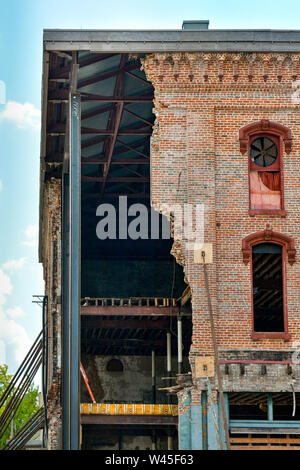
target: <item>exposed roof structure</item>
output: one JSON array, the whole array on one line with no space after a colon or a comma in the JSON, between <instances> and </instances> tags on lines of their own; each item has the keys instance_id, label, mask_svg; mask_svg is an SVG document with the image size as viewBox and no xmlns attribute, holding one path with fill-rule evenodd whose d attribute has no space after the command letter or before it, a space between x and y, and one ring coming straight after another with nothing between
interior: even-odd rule
<instances>
[{"instance_id":1,"label":"exposed roof structure","mask_svg":"<svg viewBox=\"0 0 300 470\"><path fill-rule=\"evenodd\" d=\"M154 117L152 113L153 89L140 68L140 57L146 53L187 51L196 52L206 51L211 52L225 51L254 52L291 52L299 50L300 40L300 31L270 30L198 30L185 29L177 30L44 30L43 96L42 111L41 175L41 201L40 219L42 228L43 210L43 184L45 179L52 176L60 177L63 165L67 165L68 155L68 125L67 121L72 59L76 56L76 60L79 66L78 85L82 100L82 184L83 197L87 202L84 210L88 212L88 200L93 202L93 209L96 200L111 199L123 194L135 199L149 200L150 194L149 176L150 172L150 139ZM40 242L40 259L42 259L42 243ZM40 230L40 241L44 230Z\"/></svg>"}]
</instances>

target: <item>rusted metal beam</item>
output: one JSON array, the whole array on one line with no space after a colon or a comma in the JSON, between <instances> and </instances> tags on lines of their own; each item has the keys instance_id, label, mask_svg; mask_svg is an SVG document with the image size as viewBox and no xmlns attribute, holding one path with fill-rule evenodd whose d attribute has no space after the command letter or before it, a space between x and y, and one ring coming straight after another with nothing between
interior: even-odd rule
<instances>
[{"instance_id":1,"label":"rusted metal beam","mask_svg":"<svg viewBox=\"0 0 300 470\"><path fill-rule=\"evenodd\" d=\"M104 152L105 152L105 159L107 162L103 168L103 180L101 190L101 195L103 195L105 189L105 185L108 178L108 175L112 159L122 118L124 106L124 101L117 104L115 109L111 112L109 121L109 127L111 127L112 135L111 139L109 140ZM127 60L127 54L123 54L121 57L119 67L119 73L116 82L114 92L114 98L123 98L125 93L124 72L121 72L125 65Z\"/></svg>"},{"instance_id":2,"label":"rusted metal beam","mask_svg":"<svg viewBox=\"0 0 300 470\"><path fill-rule=\"evenodd\" d=\"M138 172L123 164L121 164L121 167L127 170L128 172L133 174L141 178L143 178L146 176L144 175L139 172Z\"/></svg>"},{"instance_id":3,"label":"rusted metal beam","mask_svg":"<svg viewBox=\"0 0 300 470\"><path fill-rule=\"evenodd\" d=\"M153 123L150 121L131 111L126 108L124 108L124 112L125 112L130 115L141 121L150 126L153 127Z\"/></svg>"},{"instance_id":4,"label":"rusted metal beam","mask_svg":"<svg viewBox=\"0 0 300 470\"><path fill-rule=\"evenodd\" d=\"M150 177L131 177L127 176L121 177L108 177L100 176L102 177L94 176L82 176L82 182L86 182L99 183L97 182L103 183L108 182L117 183L121 182L142 183L149 183L150 181Z\"/></svg>"},{"instance_id":5,"label":"rusted metal beam","mask_svg":"<svg viewBox=\"0 0 300 470\"><path fill-rule=\"evenodd\" d=\"M132 73L128 70L124 71L133 78L138 80L145 84L150 86L151 88L152 86L151 82L147 80Z\"/></svg>"},{"instance_id":6,"label":"rusted metal beam","mask_svg":"<svg viewBox=\"0 0 300 470\"><path fill-rule=\"evenodd\" d=\"M113 347L126 348L132 348L136 349L147 348L152 348L152 347L161 349L165 347L164 340L147 339L135 338L130 339L116 338L86 338L82 337L81 342L82 346L87 347L92 347L99 348L107 346Z\"/></svg>"},{"instance_id":7,"label":"rusted metal beam","mask_svg":"<svg viewBox=\"0 0 300 470\"><path fill-rule=\"evenodd\" d=\"M81 323L84 328L121 329L166 329L170 327L170 321L161 319L155 320L147 320L143 319L139 320L123 320L115 319L117 320L97 319L90 319L82 316L82 323Z\"/></svg>"},{"instance_id":8,"label":"rusted metal beam","mask_svg":"<svg viewBox=\"0 0 300 470\"><path fill-rule=\"evenodd\" d=\"M116 133L113 131L102 129L89 128L85 127L81 127L81 135L95 135L114 136ZM152 135L152 129L129 128L128 129L120 130L117 134L121 136L134 135ZM59 122L49 129L47 133L50 136L66 135L66 122ZM118 106L123 107L122 102Z\"/></svg>"},{"instance_id":9,"label":"rusted metal beam","mask_svg":"<svg viewBox=\"0 0 300 470\"><path fill-rule=\"evenodd\" d=\"M112 96L104 96L96 94L86 93L82 93L82 102L117 103L152 103L154 98L153 94L149 94L133 96L128 96L120 98ZM49 91L48 96L48 102L54 102L68 101L68 89L58 89Z\"/></svg>"},{"instance_id":10,"label":"rusted metal beam","mask_svg":"<svg viewBox=\"0 0 300 470\"><path fill-rule=\"evenodd\" d=\"M137 426L135 425L156 426L154 425L160 426L164 425L167 426L171 425L176 426L178 423L178 417L166 415L167 416L159 415L143 415L145 416L137 415L81 415L81 424L93 424L112 425L116 425L120 426L125 425L130 425Z\"/></svg>"},{"instance_id":11,"label":"rusted metal beam","mask_svg":"<svg viewBox=\"0 0 300 470\"><path fill-rule=\"evenodd\" d=\"M104 193L103 196L99 193L83 192L82 193L83 196L87 196L89 198L101 199L103 197L105 199L119 198L121 196L125 196L129 199L143 199L143 198L147 199L151 198L149 193L132 193L128 194L124 193Z\"/></svg>"},{"instance_id":12,"label":"rusted metal beam","mask_svg":"<svg viewBox=\"0 0 300 470\"><path fill-rule=\"evenodd\" d=\"M100 143L104 142L106 137L105 136L102 136L82 142L81 146L82 150L83 148L87 148L92 146L97 145Z\"/></svg>"},{"instance_id":13,"label":"rusted metal beam","mask_svg":"<svg viewBox=\"0 0 300 470\"><path fill-rule=\"evenodd\" d=\"M116 130L112 131L101 129L97 129L82 127L81 132L82 130L82 134L97 135L103 135L112 136L114 141L116 140L117 134L121 136L134 135L151 135L153 130L149 129L142 129L130 128L122 130ZM123 104L119 102L119 109L117 113L116 112L116 117L115 124L117 125L121 120L123 109Z\"/></svg>"},{"instance_id":14,"label":"rusted metal beam","mask_svg":"<svg viewBox=\"0 0 300 470\"><path fill-rule=\"evenodd\" d=\"M130 150L138 155L144 156L144 158L150 159L149 155L148 155L137 150L140 146L145 146L146 142L148 142L148 137L147 137L140 140L134 144L131 144L130 148L128 149L128 145L124 144L118 140L116 141L123 147L118 147L118 148L114 150L114 152L113 156L114 156L120 155L129 151L127 150ZM100 154L96 154L92 156L88 157L89 158L99 158L105 157L105 153L103 152ZM82 144L83 148L87 142L88 143L92 141L87 141ZM101 142L103 141L103 137L101 137ZM85 146L87 147L91 146L89 144ZM96 141L95 145L98 143ZM90 144L93 145L95 144Z\"/></svg>"},{"instance_id":15,"label":"rusted metal beam","mask_svg":"<svg viewBox=\"0 0 300 470\"><path fill-rule=\"evenodd\" d=\"M149 160L147 159L137 159L139 158L128 159L124 158L126 159L114 160L111 161L111 165L124 165L122 164L129 165L137 165L144 164L149 165ZM82 165L95 165L95 164L99 165L107 163L108 162L103 159L91 158L82 158Z\"/></svg>"},{"instance_id":16,"label":"rusted metal beam","mask_svg":"<svg viewBox=\"0 0 300 470\"><path fill-rule=\"evenodd\" d=\"M81 306L81 316L85 315L94 316L92 315L98 316L97 315L101 316L105 315L112 316L116 315L117 316L177 316L179 313L179 307L161 307L135 306Z\"/></svg>"},{"instance_id":17,"label":"rusted metal beam","mask_svg":"<svg viewBox=\"0 0 300 470\"><path fill-rule=\"evenodd\" d=\"M129 145L125 143L119 139L117 140L119 144L128 150L130 150L133 152L150 160L150 157L146 154L145 153L138 150L137 149L138 146L145 145L145 141L142 142L137 145ZM152 134L152 131L151 132Z\"/></svg>"},{"instance_id":18,"label":"rusted metal beam","mask_svg":"<svg viewBox=\"0 0 300 470\"><path fill-rule=\"evenodd\" d=\"M49 78L51 81L64 77L68 79L69 79L69 75L71 68L71 63L61 68L57 68L57 69L51 71ZM82 68L93 64L107 59L111 57L116 54L100 54L96 56L95 56L79 61L79 65L81 69Z\"/></svg>"},{"instance_id":19,"label":"rusted metal beam","mask_svg":"<svg viewBox=\"0 0 300 470\"><path fill-rule=\"evenodd\" d=\"M118 75L123 72L129 72L139 67L139 63L133 63L135 64L130 64L125 67L119 68L118 70L114 70L109 72L102 73L96 76L80 81L78 85L78 88L82 88L89 85L103 81L110 78Z\"/></svg>"},{"instance_id":20,"label":"rusted metal beam","mask_svg":"<svg viewBox=\"0 0 300 470\"><path fill-rule=\"evenodd\" d=\"M114 107L114 105L108 105L110 106L106 106L90 111L88 111L82 114L82 118L81 119L82 121L104 113L107 112L111 111Z\"/></svg>"}]
</instances>

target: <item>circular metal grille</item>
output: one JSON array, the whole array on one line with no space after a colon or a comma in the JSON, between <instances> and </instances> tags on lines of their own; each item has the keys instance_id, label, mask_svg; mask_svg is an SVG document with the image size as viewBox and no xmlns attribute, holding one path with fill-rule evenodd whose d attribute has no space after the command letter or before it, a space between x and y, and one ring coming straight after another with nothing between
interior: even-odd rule
<instances>
[{"instance_id":1,"label":"circular metal grille","mask_svg":"<svg viewBox=\"0 0 300 470\"><path fill-rule=\"evenodd\" d=\"M267 167L271 165L276 161L278 154L278 150L277 146L274 141L269 138L265 137L259 137L252 142L250 149L250 156L252 161L257 165L263 167Z\"/></svg>"}]
</instances>

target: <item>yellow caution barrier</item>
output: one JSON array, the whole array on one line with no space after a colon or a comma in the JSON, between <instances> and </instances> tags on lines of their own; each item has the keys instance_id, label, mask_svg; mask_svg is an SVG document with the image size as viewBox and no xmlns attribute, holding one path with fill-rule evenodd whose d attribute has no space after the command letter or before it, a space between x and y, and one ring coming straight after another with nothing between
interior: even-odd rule
<instances>
[{"instance_id":1,"label":"yellow caution barrier","mask_svg":"<svg viewBox=\"0 0 300 470\"><path fill-rule=\"evenodd\" d=\"M90 415L157 415L174 416L178 416L178 405L152 404L81 404L81 409L80 407L81 414Z\"/></svg>"}]
</instances>

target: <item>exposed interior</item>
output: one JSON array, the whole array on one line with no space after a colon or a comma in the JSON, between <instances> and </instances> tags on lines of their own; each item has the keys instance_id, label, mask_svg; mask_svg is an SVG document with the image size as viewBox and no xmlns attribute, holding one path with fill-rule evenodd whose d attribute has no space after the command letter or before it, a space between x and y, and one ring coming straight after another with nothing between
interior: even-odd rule
<instances>
[{"instance_id":1,"label":"exposed interior","mask_svg":"<svg viewBox=\"0 0 300 470\"><path fill-rule=\"evenodd\" d=\"M152 210L150 204L150 140L154 119L152 110L154 90L141 69L140 57L123 54L93 54L81 52L72 57L67 53L50 54L49 120L55 120L47 137L47 156L48 176L54 175L58 168L54 161L59 155L63 164L66 135L68 81L71 59L79 64L77 87L81 94L82 203L81 290L82 303L81 320L81 360L96 402L108 404L175 404L177 399L158 389L167 387L178 371L177 358L177 317L182 318L182 331L183 359L180 372L189 372L188 356L191 339L191 312L189 302L182 308L180 299L186 287L183 271L171 255L172 240L167 232L167 221ZM168 448L168 436L173 438L172 446L177 447L177 418L162 416L156 410L150 421L142 416L122 416L122 426L107 411L106 416L86 416L83 425L83 448L135 449ZM91 403L92 399L84 380L81 381L81 403ZM171 339L171 371L167 366L167 332Z\"/></svg>"},{"instance_id":2,"label":"exposed interior","mask_svg":"<svg viewBox=\"0 0 300 470\"><path fill-rule=\"evenodd\" d=\"M274 393L270 394L264 393L229 393L228 395L230 420L245 420L246 422L250 420L261 421L265 420L274 421L299 421L300 417L300 393Z\"/></svg>"}]
</instances>

